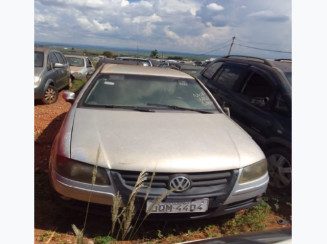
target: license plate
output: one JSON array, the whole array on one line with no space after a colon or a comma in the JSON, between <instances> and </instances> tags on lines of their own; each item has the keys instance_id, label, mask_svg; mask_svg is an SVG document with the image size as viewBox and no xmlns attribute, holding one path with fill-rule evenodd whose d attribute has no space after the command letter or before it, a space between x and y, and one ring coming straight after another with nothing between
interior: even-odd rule
<instances>
[{"instance_id":1,"label":"license plate","mask_svg":"<svg viewBox=\"0 0 327 244\"><path fill-rule=\"evenodd\" d=\"M209 198L205 198L203 199L196 200L192 201L174 202L162 202L154 206L151 212L152 213L184 213L203 212L207 211L209 203ZM147 203L147 210L149 210L152 205L153 201L154 200L148 200Z\"/></svg>"}]
</instances>

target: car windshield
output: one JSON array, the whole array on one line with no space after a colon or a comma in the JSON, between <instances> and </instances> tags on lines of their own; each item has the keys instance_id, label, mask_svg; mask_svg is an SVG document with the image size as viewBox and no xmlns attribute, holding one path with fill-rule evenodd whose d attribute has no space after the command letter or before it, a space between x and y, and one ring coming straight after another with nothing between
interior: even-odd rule
<instances>
[{"instance_id":1,"label":"car windshield","mask_svg":"<svg viewBox=\"0 0 327 244\"><path fill-rule=\"evenodd\" d=\"M34 53L34 67L43 67L44 57L44 52L36 51Z\"/></svg>"},{"instance_id":2,"label":"car windshield","mask_svg":"<svg viewBox=\"0 0 327 244\"><path fill-rule=\"evenodd\" d=\"M94 81L85 99L83 104L87 106L118 108L126 107L151 109L160 110L188 110L192 111L201 110L198 112L219 112L213 102L195 79L151 76L118 74L102 74Z\"/></svg>"},{"instance_id":3,"label":"car windshield","mask_svg":"<svg viewBox=\"0 0 327 244\"><path fill-rule=\"evenodd\" d=\"M80 67L84 67L84 60L83 58L73 57L66 57L67 60L70 66Z\"/></svg>"}]
</instances>

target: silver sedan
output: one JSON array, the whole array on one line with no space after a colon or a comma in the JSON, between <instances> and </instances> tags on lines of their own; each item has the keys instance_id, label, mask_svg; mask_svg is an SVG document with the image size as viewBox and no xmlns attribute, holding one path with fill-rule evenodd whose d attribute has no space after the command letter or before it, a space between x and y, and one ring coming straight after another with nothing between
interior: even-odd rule
<instances>
[{"instance_id":1,"label":"silver sedan","mask_svg":"<svg viewBox=\"0 0 327 244\"><path fill-rule=\"evenodd\" d=\"M170 190L169 194L151 209L151 216L182 216L186 218L198 218L209 217L231 213L257 204L267 187L268 182L267 163L262 151L247 133L229 118L202 83L189 75L178 70L128 65L103 64L91 77L76 97L74 93L64 92L64 98L73 104L53 144L49 164L49 172L51 185L61 198L67 200L71 199L103 205L112 205L114 198L119 191L125 204L141 171L148 171L148 176L138 195L135 204L150 206L161 195ZM92 182L92 174L97 176ZM150 193L146 192L150 183Z\"/></svg>"}]
</instances>

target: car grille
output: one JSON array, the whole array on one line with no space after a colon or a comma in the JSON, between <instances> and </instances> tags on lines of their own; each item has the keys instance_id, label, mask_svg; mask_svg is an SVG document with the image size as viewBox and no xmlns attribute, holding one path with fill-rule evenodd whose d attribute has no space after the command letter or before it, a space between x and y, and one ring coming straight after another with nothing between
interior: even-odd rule
<instances>
[{"instance_id":1,"label":"car grille","mask_svg":"<svg viewBox=\"0 0 327 244\"><path fill-rule=\"evenodd\" d=\"M170 177L174 175L187 175L191 179L193 187L198 187L213 186L213 185L217 186L228 183L232 175L232 171L223 171L221 172L199 173L182 174L156 173L150 187L155 188L169 188L168 185ZM121 171L119 173L124 181L126 185L133 187L135 184L139 175L139 172ZM147 180L143 183L146 187L151 183L152 173L147 173Z\"/></svg>"},{"instance_id":2,"label":"car grille","mask_svg":"<svg viewBox=\"0 0 327 244\"><path fill-rule=\"evenodd\" d=\"M176 176L184 176L191 180L192 184L191 188L189 190L182 192L173 192L167 197L171 199L176 199L181 197L189 199L193 198L216 197L223 199L227 198L227 197L235 183L238 174L238 170L229 170L227 171L193 173L156 173L151 184L150 195L149 193L150 198L158 197L169 190L169 183L170 179ZM132 191L140 172L128 171L111 171L111 176L118 191L123 195L128 195ZM148 172L146 181L144 183L145 186L140 190L139 195L141 197L145 195L149 184L150 184L152 176L152 172Z\"/></svg>"}]
</instances>

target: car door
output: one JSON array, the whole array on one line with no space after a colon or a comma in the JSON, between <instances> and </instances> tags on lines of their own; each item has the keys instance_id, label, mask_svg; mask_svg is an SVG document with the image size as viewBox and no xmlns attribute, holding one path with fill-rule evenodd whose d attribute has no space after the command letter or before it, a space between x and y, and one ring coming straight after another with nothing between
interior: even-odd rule
<instances>
[{"instance_id":1,"label":"car door","mask_svg":"<svg viewBox=\"0 0 327 244\"><path fill-rule=\"evenodd\" d=\"M56 88L59 88L60 86L60 76L58 70L58 68L55 68L55 63L59 63L58 59L57 58L54 53L50 51L48 54L47 63L48 72L47 73L47 80L51 80Z\"/></svg>"},{"instance_id":2,"label":"car door","mask_svg":"<svg viewBox=\"0 0 327 244\"><path fill-rule=\"evenodd\" d=\"M58 63L62 64L64 66L61 68L56 68L56 69L58 73L58 80L59 78L58 88L60 88L60 89L68 85L69 75L68 63L66 62L65 64L65 60L63 56L58 52L54 52L55 55L58 61Z\"/></svg>"},{"instance_id":3,"label":"car door","mask_svg":"<svg viewBox=\"0 0 327 244\"><path fill-rule=\"evenodd\" d=\"M265 142L267 138L271 137L276 125L275 117L272 113L272 107L274 103L277 90L277 85L271 75L266 71L257 67L251 66L248 70L246 77L240 85L240 90L236 91L238 93L235 97L235 103L238 106L231 108L231 117L238 123L260 144Z\"/></svg>"},{"instance_id":4,"label":"car door","mask_svg":"<svg viewBox=\"0 0 327 244\"><path fill-rule=\"evenodd\" d=\"M250 65L244 64L233 63L227 62L219 62L212 65L202 74L207 78L209 78L205 84L218 102L221 106L229 108L231 113L232 118L235 115L233 111L238 105L235 97L239 95L234 91L238 89L240 81L242 81L246 75L247 71L247 67Z\"/></svg>"}]
</instances>

